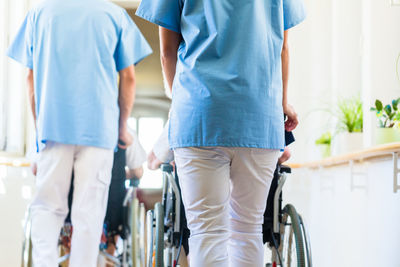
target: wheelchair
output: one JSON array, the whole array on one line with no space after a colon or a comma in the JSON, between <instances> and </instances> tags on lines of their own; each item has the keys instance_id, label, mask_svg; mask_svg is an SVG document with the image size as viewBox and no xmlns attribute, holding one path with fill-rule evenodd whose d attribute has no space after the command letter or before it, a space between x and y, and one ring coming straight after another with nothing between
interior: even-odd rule
<instances>
[{"instance_id":1,"label":"wheelchair","mask_svg":"<svg viewBox=\"0 0 400 267\"><path fill-rule=\"evenodd\" d=\"M145 253L144 249L145 239L145 208L143 203L139 203L136 193L137 189L139 183L137 179L129 179L129 187L127 188L123 203L123 224L120 233L122 241L122 246L117 248L117 256L111 255L106 252L105 239L103 235L99 250L102 256L110 263L117 267L141 267L145 266ZM59 267L64 267L68 266L71 236L73 231L73 227L67 219L61 230L58 244L59 250L59 257L58 261ZM24 237L22 251L22 260L21 267L33 267L32 258L31 225L31 218L29 208L25 216Z\"/></svg>"},{"instance_id":2,"label":"wheelchair","mask_svg":"<svg viewBox=\"0 0 400 267\"><path fill-rule=\"evenodd\" d=\"M272 183L269 191L266 210L264 214L263 233L263 241L271 251L271 257L265 267L312 267L312 258L310 241L304 221L301 215L297 213L295 207L291 204L287 204L282 209L282 190L287 178L287 174L291 173L290 167L282 165L277 165Z\"/></svg>"},{"instance_id":3,"label":"wheelchair","mask_svg":"<svg viewBox=\"0 0 400 267\"><path fill-rule=\"evenodd\" d=\"M181 219L184 212L181 200L180 190L176 175L174 174L173 167L169 164L162 164L161 169L163 173L163 185L162 202L155 204L154 210L149 210L147 213L146 225L147 223L147 256L146 267L178 267L179 258L182 246L183 234L183 224Z\"/></svg>"},{"instance_id":4,"label":"wheelchair","mask_svg":"<svg viewBox=\"0 0 400 267\"><path fill-rule=\"evenodd\" d=\"M106 251L106 243L102 242L100 246L100 254L108 261L112 263L116 267L143 267L145 264L145 252L144 248L145 240L145 208L143 203L139 203L137 196L137 188L139 184L138 179L130 179L130 184L125 195L123 203L123 223L120 230L120 236L122 240L122 245L119 249L117 246L117 256L110 255Z\"/></svg>"},{"instance_id":5,"label":"wheelchair","mask_svg":"<svg viewBox=\"0 0 400 267\"><path fill-rule=\"evenodd\" d=\"M301 215L297 213L296 209L292 204L288 204L282 209L282 189L287 178L287 174L291 173L290 167L281 165L277 165L268 196L266 210L264 214L263 233L263 240L270 252L270 256L267 260L266 267L312 267L312 259L310 241L304 221ZM162 164L161 168L163 172L163 197L161 203L156 203L154 210L147 211L147 248L146 267L178 267L180 252L182 247L183 233L182 212L184 212L181 201L179 183L171 165L167 164Z\"/></svg>"}]
</instances>

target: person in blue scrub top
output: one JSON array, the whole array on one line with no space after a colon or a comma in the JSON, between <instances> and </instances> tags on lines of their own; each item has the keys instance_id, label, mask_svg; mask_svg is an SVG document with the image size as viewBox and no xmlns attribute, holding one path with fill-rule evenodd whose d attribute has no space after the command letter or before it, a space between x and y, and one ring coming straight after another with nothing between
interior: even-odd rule
<instances>
[{"instance_id":1,"label":"person in blue scrub top","mask_svg":"<svg viewBox=\"0 0 400 267\"><path fill-rule=\"evenodd\" d=\"M33 116L35 120L38 151L36 187L36 192L31 204L32 226L33 266L48 267L58 266L57 243L61 227L68 212L68 193L70 186L72 168L75 176L71 214L74 227L73 232L71 253L69 263L69 267L96 267L99 245L107 203L108 189L110 183L113 154L120 139L120 147L125 148L131 144L132 139L127 129L127 121L134 101L135 87L134 65L151 53L151 49L125 10L107 1L95 0L45 0L28 13L8 51L8 55L28 68L28 84ZM120 87L116 86L118 73L120 77Z\"/></svg>"},{"instance_id":2,"label":"person in blue scrub top","mask_svg":"<svg viewBox=\"0 0 400 267\"><path fill-rule=\"evenodd\" d=\"M305 19L305 8L301 0L142 0L136 15L160 26L162 64L165 77L172 90L172 105L170 115L169 142L174 153L188 224L191 234L189 244L191 252L190 267L263 266L262 224L268 192L280 151L284 148L284 129L292 131L298 123L297 115L287 101L288 73L288 30ZM284 123L284 113L288 119Z\"/></svg>"}]
</instances>

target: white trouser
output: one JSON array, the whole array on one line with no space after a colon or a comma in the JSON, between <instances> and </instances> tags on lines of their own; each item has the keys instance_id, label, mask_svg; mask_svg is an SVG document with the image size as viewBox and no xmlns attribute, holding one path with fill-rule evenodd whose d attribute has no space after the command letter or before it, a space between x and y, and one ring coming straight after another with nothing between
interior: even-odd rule
<instances>
[{"instance_id":1,"label":"white trouser","mask_svg":"<svg viewBox=\"0 0 400 267\"><path fill-rule=\"evenodd\" d=\"M111 178L111 172L113 161L113 151L94 147L70 145L48 142L45 149L40 152L37 164L36 192L31 205L33 256L34 267L56 267L58 258L57 244L61 228L68 213L68 195L70 187L72 170L74 170L74 186L71 216L73 231L69 267L96 267L103 222L107 206L108 190Z\"/></svg>"},{"instance_id":2,"label":"white trouser","mask_svg":"<svg viewBox=\"0 0 400 267\"><path fill-rule=\"evenodd\" d=\"M189 242L190 252L190 267L259 267L263 266L262 226L267 197L279 154L279 150L272 150L253 148L203 147L196 148L190 147L175 149L175 157L180 185L182 190L182 197L185 208L188 224L191 234Z\"/></svg>"}]
</instances>

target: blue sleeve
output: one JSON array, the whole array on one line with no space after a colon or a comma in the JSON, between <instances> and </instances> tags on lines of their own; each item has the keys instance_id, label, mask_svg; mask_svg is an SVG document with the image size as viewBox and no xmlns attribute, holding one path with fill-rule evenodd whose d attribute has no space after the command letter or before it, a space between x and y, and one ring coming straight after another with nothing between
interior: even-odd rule
<instances>
[{"instance_id":1,"label":"blue sleeve","mask_svg":"<svg viewBox=\"0 0 400 267\"><path fill-rule=\"evenodd\" d=\"M33 70L33 15L30 11L25 18L20 28L19 29L17 34L7 51L7 56L13 59L27 67Z\"/></svg>"},{"instance_id":2,"label":"blue sleeve","mask_svg":"<svg viewBox=\"0 0 400 267\"><path fill-rule=\"evenodd\" d=\"M134 64L136 65L138 63L143 59L152 53L152 49L147 42L136 25L129 16L124 9L123 12L120 28L120 34L118 42L116 49L114 53L114 58L116 63L116 67L117 71L119 71Z\"/></svg>"},{"instance_id":3,"label":"blue sleeve","mask_svg":"<svg viewBox=\"0 0 400 267\"><path fill-rule=\"evenodd\" d=\"M287 30L297 25L303 21L306 17L306 12L303 0L283 0L283 8L284 26L284 30Z\"/></svg>"},{"instance_id":4,"label":"blue sleeve","mask_svg":"<svg viewBox=\"0 0 400 267\"><path fill-rule=\"evenodd\" d=\"M181 14L183 5L182 0L142 0L138 9L137 10L136 15L148 21L178 33L182 32L181 31L180 23L181 19Z\"/></svg>"}]
</instances>

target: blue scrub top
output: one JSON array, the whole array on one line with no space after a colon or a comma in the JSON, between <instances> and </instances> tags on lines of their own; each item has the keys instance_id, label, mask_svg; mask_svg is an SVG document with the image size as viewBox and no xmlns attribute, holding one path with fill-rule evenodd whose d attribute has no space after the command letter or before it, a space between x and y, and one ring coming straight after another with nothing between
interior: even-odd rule
<instances>
[{"instance_id":1,"label":"blue scrub top","mask_svg":"<svg viewBox=\"0 0 400 267\"><path fill-rule=\"evenodd\" d=\"M183 39L178 50L178 59L173 87L172 106L170 116L170 129L169 138L171 147L208 146L248 147L275 149L284 149L284 128L282 104L282 88L281 55L284 31L298 24L305 19L305 10L302 0L142 0L136 15L161 26L181 34Z\"/></svg>"},{"instance_id":2,"label":"blue scrub top","mask_svg":"<svg viewBox=\"0 0 400 267\"><path fill-rule=\"evenodd\" d=\"M67 144L84 145L112 149L116 148L118 136L119 118L117 72L127 67L137 63L152 52L150 47L138 29L125 10L107 1L97 0L47 0L29 12L8 51L8 56L12 58L33 70L37 120L37 137L39 150L44 148L47 140Z\"/></svg>"}]
</instances>

